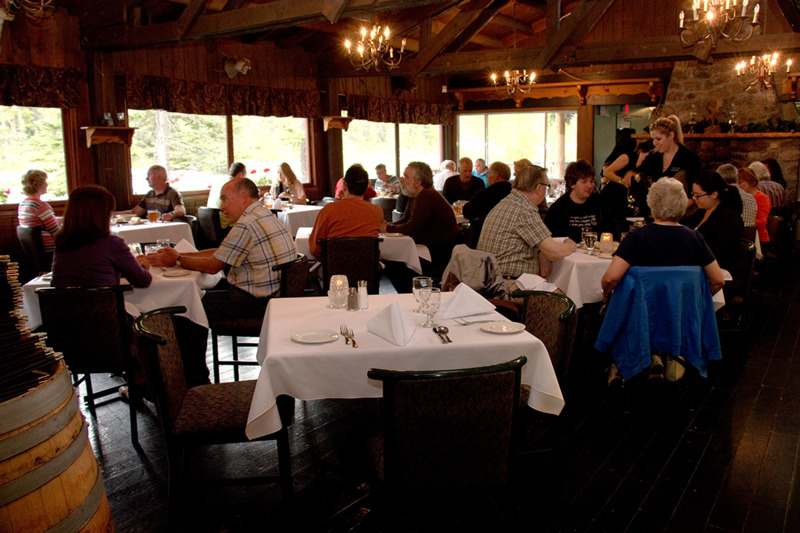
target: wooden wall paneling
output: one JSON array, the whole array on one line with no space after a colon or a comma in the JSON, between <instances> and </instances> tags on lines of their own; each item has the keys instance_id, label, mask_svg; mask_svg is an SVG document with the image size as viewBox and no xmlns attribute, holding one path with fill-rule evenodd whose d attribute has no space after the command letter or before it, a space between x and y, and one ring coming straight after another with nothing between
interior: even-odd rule
<instances>
[{"instance_id":1,"label":"wooden wall paneling","mask_svg":"<svg viewBox=\"0 0 800 533\"><path fill-rule=\"evenodd\" d=\"M579 106L577 112L577 158L589 161L594 161L594 148L593 144L594 138L594 106Z\"/></svg>"},{"instance_id":2,"label":"wooden wall paneling","mask_svg":"<svg viewBox=\"0 0 800 533\"><path fill-rule=\"evenodd\" d=\"M208 68L209 64L219 70L223 68L221 62L218 63L215 58L209 55L206 46L204 42L193 42L191 46L185 47L183 60L184 74L187 78L195 81L214 82L215 78L211 76Z\"/></svg>"},{"instance_id":3,"label":"wooden wall paneling","mask_svg":"<svg viewBox=\"0 0 800 533\"><path fill-rule=\"evenodd\" d=\"M7 23L4 24L4 35L8 35L10 39L10 47L3 46L3 56L9 57L8 63L20 65L29 65L33 64L31 60L31 42L35 37L32 31L33 27L26 21L24 17L20 17L11 24ZM5 54L7 48L9 53Z\"/></svg>"}]
</instances>

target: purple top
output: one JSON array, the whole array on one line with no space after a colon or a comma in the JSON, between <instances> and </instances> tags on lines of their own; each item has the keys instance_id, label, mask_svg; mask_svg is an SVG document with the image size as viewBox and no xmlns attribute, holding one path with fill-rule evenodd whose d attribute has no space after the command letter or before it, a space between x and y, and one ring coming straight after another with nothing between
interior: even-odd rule
<instances>
[{"instance_id":1,"label":"purple top","mask_svg":"<svg viewBox=\"0 0 800 533\"><path fill-rule=\"evenodd\" d=\"M152 275L138 263L128 247L121 238L109 235L92 244L83 246L77 249L63 250L56 247L53 263L53 276L51 285L58 288L73 287L98 287L118 285L121 276L125 277L132 286L144 288L151 284Z\"/></svg>"}]
</instances>

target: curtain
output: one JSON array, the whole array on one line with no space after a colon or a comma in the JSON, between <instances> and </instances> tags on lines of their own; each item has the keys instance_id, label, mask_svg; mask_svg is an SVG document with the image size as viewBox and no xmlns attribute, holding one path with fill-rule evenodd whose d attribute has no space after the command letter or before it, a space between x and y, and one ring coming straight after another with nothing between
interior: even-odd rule
<instances>
[{"instance_id":1,"label":"curtain","mask_svg":"<svg viewBox=\"0 0 800 533\"><path fill-rule=\"evenodd\" d=\"M418 124L426 124L453 125L454 121L453 109L451 105L417 102L409 102L385 99L361 95L346 95L348 116L358 119L379 122Z\"/></svg>"},{"instance_id":2,"label":"curtain","mask_svg":"<svg viewBox=\"0 0 800 533\"><path fill-rule=\"evenodd\" d=\"M82 102L79 89L81 81L85 79L84 73L75 69L69 69L12 65L0 65L0 104L8 106L14 105L36 107L78 108Z\"/></svg>"},{"instance_id":3,"label":"curtain","mask_svg":"<svg viewBox=\"0 0 800 533\"><path fill-rule=\"evenodd\" d=\"M161 109L172 112L215 115L246 115L263 116L317 118L321 116L320 92L311 90L295 90L219 84L150 76L128 76L126 80L128 107L134 109Z\"/></svg>"}]
</instances>

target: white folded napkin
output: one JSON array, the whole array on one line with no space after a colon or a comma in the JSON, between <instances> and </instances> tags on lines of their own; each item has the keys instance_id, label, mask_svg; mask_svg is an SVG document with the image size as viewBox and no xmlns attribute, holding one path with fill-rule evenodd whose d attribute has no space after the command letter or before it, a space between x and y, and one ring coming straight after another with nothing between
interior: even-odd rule
<instances>
[{"instance_id":1,"label":"white folded napkin","mask_svg":"<svg viewBox=\"0 0 800 533\"><path fill-rule=\"evenodd\" d=\"M532 290L552 292L558 288L556 285L546 281L546 279L538 275L526 273L520 276L516 281L517 286L522 290Z\"/></svg>"},{"instance_id":2,"label":"white folded napkin","mask_svg":"<svg viewBox=\"0 0 800 533\"><path fill-rule=\"evenodd\" d=\"M409 343L416 330L415 323L404 309L396 301L388 306L367 322L367 330L383 338L396 345L403 346Z\"/></svg>"},{"instance_id":3,"label":"white folded napkin","mask_svg":"<svg viewBox=\"0 0 800 533\"><path fill-rule=\"evenodd\" d=\"M282 200L279 198L277 198L273 204L272 208L277 210L281 210L282 208Z\"/></svg>"},{"instance_id":4,"label":"white folded napkin","mask_svg":"<svg viewBox=\"0 0 800 533\"><path fill-rule=\"evenodd\" d=\"M496 307L470 287L464 283L460 283L455 289L451 297L445 302L440 307L443 319L450 319L488 313L495 310Z\"/></svg>"},{"instance_id":5,"label":"white folded napkin","mask_svg":"<svg viewBox=\"0 0 800 533\"><path fill-rule=\"evenodd\" d=\"M190 243L185 239L181 239L181 241L177 243L174 249L180 254L197 252L197 249Z\"/></svg>"}]
</instances>

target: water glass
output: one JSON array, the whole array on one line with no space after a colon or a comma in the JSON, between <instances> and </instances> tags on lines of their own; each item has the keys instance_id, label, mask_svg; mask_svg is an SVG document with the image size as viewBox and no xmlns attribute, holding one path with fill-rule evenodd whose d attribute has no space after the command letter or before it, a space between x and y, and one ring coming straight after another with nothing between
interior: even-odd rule
<instances>
[{"instance_id":1,"label":"water glass","mask_svg":"<svg viewBox=\"0 0 800 533\"><path fill-rule=\"evenodd\" d=\"M585 244L588 252L592 252L593 249L597 241L597 233L592 231L588 231L583 234L584 245Z\"/></svg>"},{"instance_id":2,"label":"water glass","mask_svg":"<svg viewBox=\"0 0 800 533\"><path fill-rule=\"evenodd\" d=\"M141 255L142 255L142 249L139 243L131 243L133 244L128 244L128 246L134 256L135 257Z\"/></svg>"},{"instance_id":3,"label":"water glass","mask_svg":"<svg viewBox=\"0 0 800 533\"><path fill-rule=\"evenodd\" d=\"M413 312L422 313L422 308L419 295L419 291L424 288L428 288L432 287L432 278L427 276L418 276L413 278L412 283L412 290L413 294L419 305Z\"/></svg>"},{"instance_id":4,"label":"water glass","mask_svg":"<svg viewBox=\"0 0 800 533\"><path fill-rule=\"evenodd\" d=\"M169 238L166 238L162 239L158 239L156 242L159 249L167 248L171 248L171 243Z\"/></svg>"},{"instance_id":5,"label":"water glass","mask_svg":"<svg viewBox=\"0 0 800 533\"><path fill-rule=\"evenodd\" d=\"M433 316L438 312L440 304L441 292L439 288L429 287L419 290L419 299L421 304L422 312L426 317L426 321L417 325L427 328L432 328L436 326L433 320Z\"/></svg>"}]
</instances>

